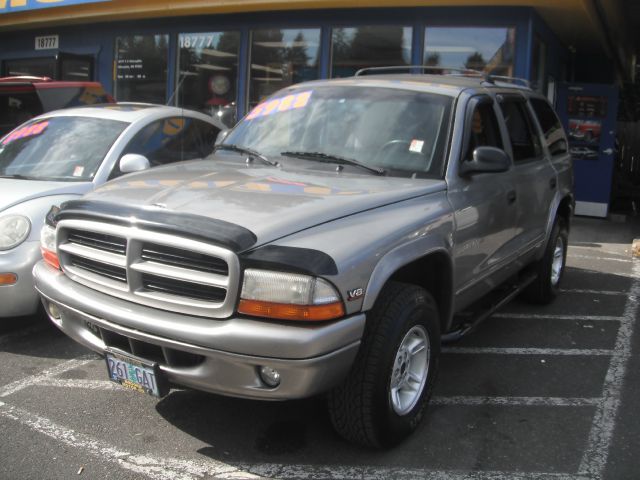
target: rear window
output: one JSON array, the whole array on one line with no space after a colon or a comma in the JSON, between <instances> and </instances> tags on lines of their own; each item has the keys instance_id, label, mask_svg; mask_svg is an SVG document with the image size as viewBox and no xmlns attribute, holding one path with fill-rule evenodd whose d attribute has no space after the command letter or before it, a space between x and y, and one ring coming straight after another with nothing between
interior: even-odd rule
<instances>
[{"instance_id":1,"label":"rear window","mask_svg":"<svg viewBox=\"0 0 640 480\"><path fill-rule=\"evenodd\" d=\"M0 177L31 179L37 180L86 181L92 179L113 144L129 123L113 120L84 117L65 117L39 119L16 129L0 140Z\"/></svg>"},{"instance_id":2,"label":"rear window","mask_svg":"<svg viewBox=\"0 0 640 480\"><path fill-rule=\"evenodd\" d=\"M45 112L65 108L105 103L109 103L110 99L102 87L93 85L89 86L57 87L54 88L48 87L39 87L37 90Z\"/></svg>"},{"instance_id":3,"label":"rear window","mask_svg":"<svg viewBox=\"0 0 640 480\"><path fill-rule=\"evenodd\" d=\"M29 86L22 86L4 87L0 86L0 136L4 135L20 124L44 112L40 101L33 87Z\"/></svg>"}]
</instances>

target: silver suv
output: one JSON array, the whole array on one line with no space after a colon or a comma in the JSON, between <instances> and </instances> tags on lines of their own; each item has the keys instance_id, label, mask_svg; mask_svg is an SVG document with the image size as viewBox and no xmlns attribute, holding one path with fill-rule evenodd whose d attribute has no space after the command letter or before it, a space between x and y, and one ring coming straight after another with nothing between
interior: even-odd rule
<instances>
[{"instance_id":1,"label":"silver suv","mask_svg":"<svg viewBox=\"0 0 640 480\"><path fill-rule=\"evenodd\" d=\"M375 75L300 84L284 89L251 110L208 158L126 176L51 211L41 237L45 260L34 267L35 283L52 321L72 338L105 356L109 378L125 386L162 397L170 386L187 387L225 395L266 400L286 400L326 393L333 425L345 439L381 448L397 444L418 426L433 388L442 341L453 340L472 330L498 306L520 293L535 302L550 302L557 294L565 262L569 224L573 206L571 159L562 125L545 98L529 89L481 75Z\"/></svg>"}]
</instances>

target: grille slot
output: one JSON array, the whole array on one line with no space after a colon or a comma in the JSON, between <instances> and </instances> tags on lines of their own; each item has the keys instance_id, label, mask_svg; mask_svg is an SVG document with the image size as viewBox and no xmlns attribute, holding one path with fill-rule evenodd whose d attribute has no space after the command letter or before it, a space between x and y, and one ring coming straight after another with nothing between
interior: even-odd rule
<instances>
[{"instance_id":1,"label":"grille slot","mask_svg":"<svg viewBox=\"0 0 640 480\"><path fill-rule=\"evenodd\" d=\"M69 230L67 236L69 242L93 248L123 255L126 253L126 239L117 236L87 231L82 232L77 230Z\"/></svg>"},{"instance_id":2,"label":"grille slot","mask_svg":"<svg viewBox=\"0 0 640 480\"><path fill-rule=\"evenodd\" d=\"M163 347L139 340L127 337L104 328L98 327L101 338L107 347L113 347L149 361L155 362L162 366L179 367L191 367L199 365L203 362L205 357L203 356L170 348Z\"/></svg>"},{"instance_id":3,"label":"grille slot","mask_svg":"<svg viewBox=\"0 0 640 480\"><path fill-rule=\"evenodd\" d=\"M69 255L69 264L73 266L110 279L127 284L127 276L126 269L74 255Z\"/></svg>"},{"instance_id":4,"label":"grille slot","mask_svg":"<svg viewBox=\"0 0 640 480\"><path fill-rule=\"evenodd\" d=\"M157 292L209 302L221 302L225 300L226 290L222 288L180 280L168 278L150 274L142 274L142 283L144 288L149 291Z\"/></svg>"},{"instance_id":5,"label":"grille slot","mask_svg":"<svg viewBox=\"0 0 640 480\"><path fill-rule=\"evenodd\" d=\"M146 261L164 264L202 272L211 273L227 276L229 272L227 263L222 259L197 252L180 249L158 244L144 243L142 247L141 259Z\"/></svg>"}]
</instances>

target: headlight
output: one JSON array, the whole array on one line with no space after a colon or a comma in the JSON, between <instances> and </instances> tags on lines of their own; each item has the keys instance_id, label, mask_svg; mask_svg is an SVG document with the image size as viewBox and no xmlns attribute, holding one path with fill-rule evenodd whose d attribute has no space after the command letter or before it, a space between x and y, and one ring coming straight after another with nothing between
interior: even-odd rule
<instances>
[{"instance_id":1,"label":"headlight","mask_svg":"<svg viewBox=\"0 0 640 480\"><path fill-rule=\"evenodd\" d=\"M339 294L331 284L323 279L306 275L275 272L253 269L247 269L244 273L244 278L238 311L247 315L280 319L317 321L334 319L344 315L344 308Z\"/></svg>"},{"instance_id":2,"label":"headlight","mask_svg":"<svg viewBox=\"0 0 640 480\"><path fill-rule=\"evenodd\" d=\"M31 227L31 223L27 217L20 215L7 215L9 216L0 217L0 250L7 250L15 247L22 243L29 235Z\"/></svg>"}]
</instances>

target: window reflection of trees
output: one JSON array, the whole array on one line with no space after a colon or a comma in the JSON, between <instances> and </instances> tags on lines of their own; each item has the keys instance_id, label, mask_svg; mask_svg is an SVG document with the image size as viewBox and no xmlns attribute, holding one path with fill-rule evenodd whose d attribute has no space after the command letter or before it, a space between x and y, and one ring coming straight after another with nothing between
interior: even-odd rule
<instances>
[{"instance_id":1,"label":"window reflection of trees","mask_svg":"<svg viewBox=\"0 0 640 480\"><path fill-rule=\"evenodd\" d=\"M332 71L332 77L342 77L351 76L358 70L362 68L385 66L401 66L410 64L412 28L400 26L359 26L361 27L335 28L332 34L332 56L333 60Z\"/></svg>"},{"instance_id":2,"label":"window reflection of trees","mask_svg":"<svg viewBox=\"0 0 640 480\"><path fill-rule=\"evenodd\" d=\"M292 84L319 78L319 69L320 29L298 29L294 30L278 29L269 30L257 30L252 33L250 105L253 106L277 90Z\"/></svg>"},{"instance_id":3,"label":"window reflection of trees","mask_svg":"<svg viewBox=\"0 0 640 480\"><path fill-rule=\"evenodd\" d=\"M471 69L499 75L512 76L514 67L515 45L515 28L469 27L427 27L425 31L425 48L424 65L435 67L439 66L446 67Z\"/></svg>"}]
</instances>

